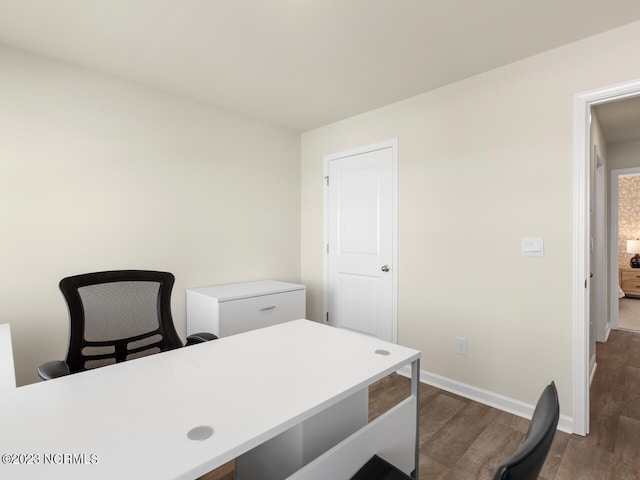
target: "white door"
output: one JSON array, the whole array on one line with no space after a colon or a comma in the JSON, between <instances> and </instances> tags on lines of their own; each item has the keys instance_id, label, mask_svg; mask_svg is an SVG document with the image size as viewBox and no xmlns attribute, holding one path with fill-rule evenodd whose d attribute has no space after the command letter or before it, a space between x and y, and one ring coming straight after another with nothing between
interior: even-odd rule
<instances>
[{"instance_id":1,"label":"white door","mask_svg":"<svg viewBox=\"0 0 640 480\"><path fill-rule=\"evenodd\" d=\"M397 142L390 142L331 156L326 158L327 185L326 190L326 208L325 297L326 321L335 326L354 330L396 343L396 310L395 287L396 278L395 249L395 169Z\"/></svg>"}]
</instances>

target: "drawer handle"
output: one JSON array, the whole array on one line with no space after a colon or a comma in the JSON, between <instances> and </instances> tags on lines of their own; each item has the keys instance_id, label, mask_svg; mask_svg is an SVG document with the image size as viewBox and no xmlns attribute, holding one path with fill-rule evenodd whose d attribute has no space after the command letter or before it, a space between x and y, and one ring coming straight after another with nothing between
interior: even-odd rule
<instances>
[{"instance_id":1,"label":"drawer handle","mask_svg":"<svg viewBox=\"0 0 640 480\"><path fill-rule=\"evenodd\" d=\"M277 307L274 305L271 306L260 308L259 312L260 311L266 311L275 309Z\"/></svg>"}]
</instances>

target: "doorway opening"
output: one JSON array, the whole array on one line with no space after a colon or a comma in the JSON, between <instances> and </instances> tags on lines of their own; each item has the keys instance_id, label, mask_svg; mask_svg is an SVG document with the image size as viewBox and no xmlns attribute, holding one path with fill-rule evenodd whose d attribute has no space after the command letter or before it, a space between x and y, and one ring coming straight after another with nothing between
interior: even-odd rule
<instances>
[{"instance_id":1,"label":"doorway opening","mask_svg":"<svg viewBox=\"0 0 640 480\"><path fill-rule=\"evenodd\" d=\"M611 320L612 327L636 332L640 332L640 268L633 268L631 260L640 249L640 195L640 159L639 166L622 169L612 169L611 174L611 267L618 269L617 286L619 299L616 306L612 299ZM637 148L640 153L640 141L636 146L632 145L626 149Z\"/></svg>"},{"instance_id":2,"label":"doorway opening","mask_svg":"<svg viewBox=\"0 0 640 480\"><path fill-rule=\"evenodd\" d=\"M593 238L592 233L593 192L595 185L591 182L595 175L595 162L592 164L591 109L596 106L640 96L640 81L634 81L577 94L574 98L574 310L574 396L574 421L573 432L580 435L589 434L589 402L590 384L595 366L595 329L592 322L596 312L592 311L592 291L593 285L591 275L595 266L592 257ZM609 305L613 304L617 296L617 286L614 296L609 292ZM611 274L614 265L610 265L610 278L617 278L615 273ZM609 281L610 286L615 286L615 282Z\"/></svg>"}]
</instances>

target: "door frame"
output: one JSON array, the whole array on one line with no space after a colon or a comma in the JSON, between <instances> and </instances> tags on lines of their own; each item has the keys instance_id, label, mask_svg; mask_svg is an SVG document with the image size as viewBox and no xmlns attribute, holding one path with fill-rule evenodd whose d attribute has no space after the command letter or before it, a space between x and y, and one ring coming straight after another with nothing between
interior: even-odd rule
<instances>
[{"instance_id":1,"label":"door frame","mask_svg":"<svg viewBox=\"0 0 640 480\"><path fill-rule=\"evenodd\" d=\"M640 95L640 79L579 93L574 96L573 174L574 196L573 244L574 248L573 271L573 327L574 332L573 347L573 383L574 419L573 432L580 435L586 435L589 431L590 344L589 326L590 322L589 302L590 298L589 272L591 267L589 257L590 249L590 168L591 142L590 133L591 107L596 105L638 96Z\"/></svg>"},{"instance_id":2,"label":"door frame","mask_svg":"<svg viewBox=\"0 0 640 480\"><path fill-rule=\"evenodd\" d=\"M392 209L392 266L391 270L392 278L392 332L393 344L398 342L397 314L398 254L398 138L393 138L388 140L335 153L324 155L323 174L323 293L323 309L322 320L324 324L334 325L328 315L329 305L328 293L329 289L329 257L327 250L329 235L328 229L329 221L328 195L327 182L330 161L383 149L391 148L392 154Z\"/></svg>"},{"instance_id":3,"label":"door frame","mask_svg":"<svg viewBox=\"0 0 640 480\"><path fill-rule=\"evenodd\" d=\"M592 291L594 303L590 308L595 307L596 312L594 336L596 342L606 342L610 329L608 301L610 297L609 264L609 254L607 250L608 230L606 210L608 200L606 195L607 189L606 185L607 165L606 160L602 155L599 146L595 145L593 149L593 156L594 162L590 164L594 169L594 197L593 204L595 224L593 230L594 244L593 259L596 264L591 267L594 274L594 283L596 290ZM592 376L595 372L595 367L591 366ZM593 361L595 361L595 355L593 355Z\"/></svg>"}]
</instances>

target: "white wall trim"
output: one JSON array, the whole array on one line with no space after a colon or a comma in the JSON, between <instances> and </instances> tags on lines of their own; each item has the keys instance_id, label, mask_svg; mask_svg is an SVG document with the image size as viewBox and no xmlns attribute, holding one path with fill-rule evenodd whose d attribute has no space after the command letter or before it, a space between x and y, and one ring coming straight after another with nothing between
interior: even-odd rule
<instances>
[{"instance_id":1,"label":"white wall trim","mask_svg":"<svg viewBox=\"0 0 640 480\"><path fill-rule=\"evenodd\" d=\"M606 307L612 303L608 299L617 297L610 297L611 283L609 279L610 271L608 267L607 234L608 225L606 223L606 207L608 199L606 197L606 187L607 165L598 145L595 145L594 152L595 162L594 183L595 187L593 208L595 216L594 235L594 249L593 254L594 264L591 270L595 275L593 279L595 289L592 308L595 308L596 315L594 319L595 329L595 337L597 342L605 342L610 328L610 310ZM595 350L592 355L595 364Z\"/></svg>"},{"instance_id":2,"label":"white wall trim","mask_svg":"<svg viewBox=\"0 0 640 480\"><path fill-rule=\"evenodd\" d=\"M590 290L588 281L590 269L589 249L590 239L590 223L589 214L590 184L589 180L590 162L590 110L593 105L624 99L640 95L640 81L636 80L576 94L574 98L574 139L573 143L574 159L573 163L574 199L573 240L574 249L573 272L573 328L574 332L573 345L573 383L574 419L573 432L585 436L589 431L589 398L590 372L589 298Z\"/></svg>"},{"instance_id":3,"label":"white wall trim","mask_svg":"<svg viewBox=\"0 0 640 480\"><path fill-rule=\"evenodd\" d=\"M483 404L530 420L533 414L535 408L535 404L531 404L461 382L420 369L420 382ZM558 429L567 433L573 433L574 418L561 414L559 420ZM410 366L406 366L396 372L402 375L411 378L411 373Z\"/></svg>"},{"instance_id":4,"label":"white wall trim","mask_svg":"<svg viewBox=\"0 0 640 480\"><path fill-rule=\"evenodd\" d=\"M323 180L325 184L323 188L323 317L322 322L326 324L326 317L328 310L328 264L329 260L325 246L329 243L328 232L328 198L325 179L328 177L329 161L370 152L387 148L391 148L392 152L392 241L392 264L394 268L391 269L393 286L392 291L392 321L393 325L392 338L394 343L398 342L397 325L398 297L397 293L398 283L398 170L398 138L394 138L377 143L359 147L336 153L324 155Z\"/></svg>"}]
</instances>

